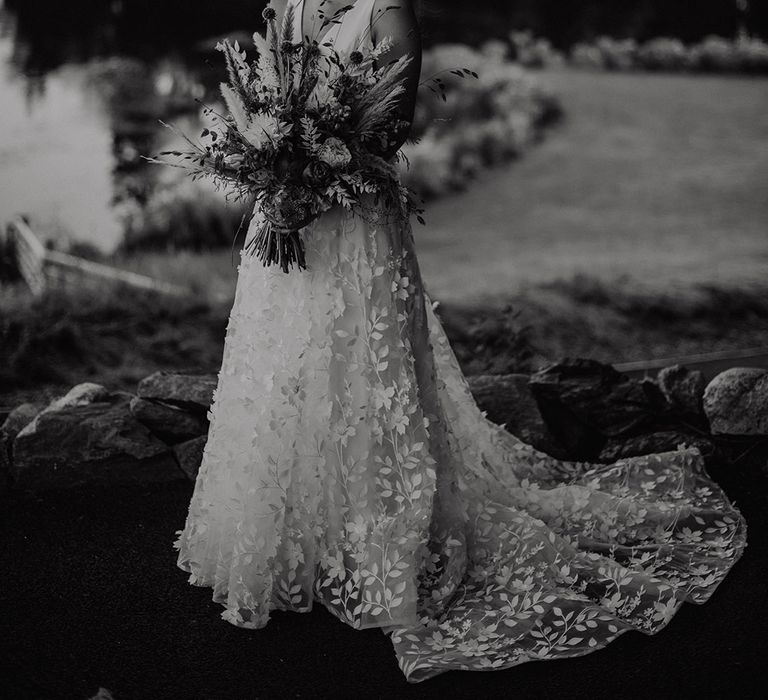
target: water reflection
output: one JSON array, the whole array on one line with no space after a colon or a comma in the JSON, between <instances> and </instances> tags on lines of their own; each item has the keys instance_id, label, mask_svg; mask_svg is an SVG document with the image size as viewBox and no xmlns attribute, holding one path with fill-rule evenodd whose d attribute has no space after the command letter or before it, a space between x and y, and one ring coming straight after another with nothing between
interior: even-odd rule
<instances>
[{"instance_id":1,"label":"water reflection","mask_svg":"<svg viewBox=\"0 0 768 700\"><path fill-rule=\"evenodd\" d=\"M60 69L43 83L9 79L7 71L0 68L3 109L0 115L0 217L4 221L19 212L30 213L36 225L47 233L60 237L69 235L91 241L106 249L113 247L122 236L122 229L111 210L112 191L111 172L113 167L112 142L107 120L101 110L96 110L83 87L82 71L69 68ZM7 38L0 40L0 52L5 53Z\"/></svg>"},{"instance_id":2,"label":"water reflection","mask_svg":"<svg viewBox=\"0 0 768 700\"><path fill-rule=\"evenodd\" d=\"M178 46L178 41L150 41L146 45L125 37L106 19L121 15L122 3L75 2L74 13L61 13L59 3L26 2L22 12L12 12L13 2L7 0L0 7L0 137L0 222L20 213L29 214L36 229L45 236L66 245L68 241L87 241L106 253L115 249L126 234L129 240L147 233L147 224L158 230L148 232L158 240L172 232L171 223L146 220L160 211L157 197L168 207L168 190L174 189L182 174L145 163L140 157L173 146L175 139L158 121L174 121L192 134L199 129L199 100L211 100L222 77L216 56L209 60L214 39L195 44L194 36L186 36L187 47ZM221 201L222 234L236 212L226 213ZM177 196L193 200L199 197L185 185ZM73 21L85 11L91 12L86 23ZM53 14L43 9L51 4Z\"/></svg>"}]
</instances>

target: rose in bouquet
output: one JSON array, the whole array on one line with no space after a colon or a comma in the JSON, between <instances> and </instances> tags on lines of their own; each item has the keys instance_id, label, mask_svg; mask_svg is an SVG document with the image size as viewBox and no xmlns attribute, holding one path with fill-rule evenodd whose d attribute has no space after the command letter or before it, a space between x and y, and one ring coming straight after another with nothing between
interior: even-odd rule
<instances>
[{"instance_id":1,"label":"rose in bouquet","mask_svg":"<svg viewBox=\"0 0 768 700\"><path fill-rule=\"evenodd\" d=\"M277 27L275 10L268 6L262 13L267 23L265 35L253 34L259 58L249 61L237 42L223 41L216 46L225 56L228 80L219 87L229 114L224 115L206 107L214 125L203 130L199 144L184 136L192 150L163 152L181 158L194 178L206 176L234 191L235 198L254 197L263 214L263 224L245 249L267 265L277 263L285 273L294 265L306 270L304 248L298 230L335 205L361 210L363 195L372 193L376 204L407 218L413 213L424 224L414 193L401 183L395 163L381 156L410 125L398 117L398 98L404 91L403 72L413 58L410 54L377 67L377 60L392 47L392 37L384 37L375 48L339 53L328 43L329 51L324 56L316 39L293 40L294 6L288 5L281 27ZM441 90L441 80L432 79ZM326 19L321 27L336 19ZM463 75L472 71L453 71Z\"/></svg>"}]
</instances>

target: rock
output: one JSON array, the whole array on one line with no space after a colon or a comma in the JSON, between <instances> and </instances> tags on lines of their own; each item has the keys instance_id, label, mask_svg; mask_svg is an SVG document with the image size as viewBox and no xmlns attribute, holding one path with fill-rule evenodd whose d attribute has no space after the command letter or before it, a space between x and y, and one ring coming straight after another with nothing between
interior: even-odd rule
<instances>
[{"instance_id":1,"label":"rock","mask_svg":"<svg viewBox=\"0 0 768 700\"><path fill-rule=\"evenodd\" d=\"M141 380L138 386L137 394L140 398L157 400L205 415L211 405L213 393L217 386L218 378L216 374L187 374L159 371Z\"/></svg>"},{"instance_id":2,"label":"rock","mask_svg":"<svg viewBox=\"0 0 768 700\"><path fill-rule=\"evenodd\" d=\"M86 382L75 386L65 395L51 402L45 410L55 410L67 407L88 405L94 402L107 398L110 392L103 386L95 383Z\"/></svg>"},{"instance_id":3,"label":"rock","mask_svg":"<svg viewBox=\"0 0 768 700\"><path fill-rule=\"evenodd\" d=\"M5 438L0 435L0 495L5 494L10 488L12 484L11 471L11 463L10 444Z\"/></svg>"},{"instance_id":4,"label":"rock","mask_svg":"<svg viewBox=\"0 0 768 700\"><path fill-rule=\"evenodd\" d=\"M663 397L653 382L642 382L631 378L606 365L593 360L569 359L547 366L531 376L530 385L544 419L559 443L565 447L573 459L590 459L598 456L607 438L637 434L652 428L665 404Z\"/></svg>"},{"instance_id":5,"label":"rock","mask_svg":"<svg viewBox=\"0 0 768 700\"><path fill-rule=\"evenodd\" d=\"M34 423L38 420L40 415L50 412L72 407L83 406L89 405L95 401L99 401L105 399L109 396L109 391L101 385L93 383L87 382L75 386L64 396L54 400L34 417L32 423L25 426L31 430L35 429Z\"/></svg>"},{"instance_id":6,"label":"rock","mask_svg":"<svg viewBox=\"0 0 768 700\"><path fill-rule=\"evenodd\" d=\"M11 451L13 441L21 430L29 424L41 410L42 406L32 403L22 403L10 412L0 428L0 493L4 493L11 485Z\"/></svg>"},{"instance_id":7,"label":"rock","mask_svg":"<svg viewBox=\"0 0 768 700\"><path fill-rule=\"evenodd\" d=\"M737 367L725 371L716 376L706 388L704 395L704 409L709 421L713 434L743 435L768 435L768 370L748 367Z\"/></svg>"},{"instance_id":8,"label":"rock","mask_svg":"<svg viewBox=\"0 0 768 700\"><path fill-rule=\"evenodd\" d=\"M677 450L678 446L682 444L689 446L697 447L706 458L713 454L715 447L712 442L701 436L694 436L678 431L661 431L625 439L614 439L608 440L599 457L599 461L611 463L623 458Z\"/></svg>"},{"instance_id":9,"label":"rock","mask_svg":"<svg viewBox=\"0 0 768 700\"><path fill-rule=\"evenodd\" d=\"M196 480L199 468L202 462L203 453L208 437L206 434L183 443L178 444L173 447L173 453L181 469L192 482Z\"/></svg>"},{"instance_id":10,"label":"rock","mask_svg":"<svg viewBox=\"0 0 768 700\"><path fill-rule=\"evenodd\" d=\"M22 403L10 412L4 423L0 427L0 434L4 435L12 441L24 427L30 423L35 418L42 408L39 404L31 403Z\"/></svg>"},{"instance_id":11,"label":"rock","mask_svg":"<svg viewBox=\"0 0 768 700\"><path fill-rule=\"evenodd\" d=\"M5 494L11 487L12 483L11 470L11 465L10 442L0 434L0 496Z\"/></svg>"},{"instance_id":12,"label":"rock","mask_svg":"<svg viewBox=\"0 0 768 700\"><path fill-rule=\"evenodd\" d=\"M134 417L148 428L156 436L168 443L175 443L185 441L203 434L207 431L207 421L198 415L194 415L182 409L156 401L135 397L130 401L130 410Z\"/></svg>"},{"instance_id":13,"label":"rock","mask_svg":"<svg viewBox=\"0 0 768 700\"><path fill-rule=\"evenodd\" d=\"M529 376L524 374L508 374L506 375L478 375L467 378L471 391L478 404L487 414L488 419L504 427L511 433L537 449L559 458L566 458L565 452L557 443L540 414L538 406L529 386Z\"/></svg>"},{"instance_id":14,"label":"rock","mask_svg":"<svg viewBox=\"0 0 768 700\"><path fill-rule=\"evenodd\" d=\"M706 383L702 371L692 370L680 365L674 365L660 370L657 377L657 382L664 396L672 406L692 414L701 415L703 411L703 399Z\"/></svg>"},{"instance_id":15,"label":"rock","mask_svg":"<svg viewBox=\"0 0 768 700\"><path fill-rule=\"evenodd\" d=\"M119 392L105 396L96 393L102 400L76 405L64 405L54 402L18 433L12 448L12 472L16 488L29 491L68 487L94 482L110 483L170 481L184 477L167 446L136 420L130 411L131 395Z\"/></svg>"}]
</instances>

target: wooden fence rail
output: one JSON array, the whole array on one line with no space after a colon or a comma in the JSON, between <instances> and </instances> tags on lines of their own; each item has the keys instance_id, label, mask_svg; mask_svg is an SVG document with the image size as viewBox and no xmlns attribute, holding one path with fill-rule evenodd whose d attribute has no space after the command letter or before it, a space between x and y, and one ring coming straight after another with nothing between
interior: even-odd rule
<instances>
[{"instance_id":1,"label":"wooden fence rail","mask_svg":"<svg viewBox=\"0 0 768 700\"><path fill-rule=\"evenodd\" d=\"M100 285L105 282L123 284L131 287L155 291L161 293L176 296L186 296L191 293L189 288L161 281L147 276L113 267L57 251L46 249L24 220L18 217L8 224L6 231L6 238L15 254L17 268L21 276L35 295L39 295L48 287Z\"/></svg>"}]
</instances>

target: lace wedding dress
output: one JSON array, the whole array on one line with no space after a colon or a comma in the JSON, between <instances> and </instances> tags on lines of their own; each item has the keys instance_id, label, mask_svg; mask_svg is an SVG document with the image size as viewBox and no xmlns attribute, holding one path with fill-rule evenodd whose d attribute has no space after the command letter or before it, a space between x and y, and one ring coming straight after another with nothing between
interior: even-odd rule
<instances>
[{"instance_id":1,"label":"lace wedding dress","mask_svg":"<svg viewBox=\"0 0 768 700\"><path fill-rule=\"evenodd\" d=\"M668 623L683 602L705 603L746 547L746 522L704 470L701 454L693 448L628 459L607 465L559 461L532 448L486 418L474 401L422 281L410 226L393 225L383 211L380 225L334 207L302 230L308 270L286 273L241 254L236 293L227 329L223 361L209 414L210 430L184 529L177 531L178 564L193 585L210 587L226 621L243 628L263 628L273 610L307 612L317 603L354 628L380 627L389 634L402 671L412 683L452 669L485 670L506 668L531 660L579 656L600 649L630 629L654 635ZM339 49L368 40L373 0L360 0L327 35ZM303 0L297 1L294 37L298 38ZM258 210L248 234L254 234L260 218Z\"/></svg>"}]
</instances>

